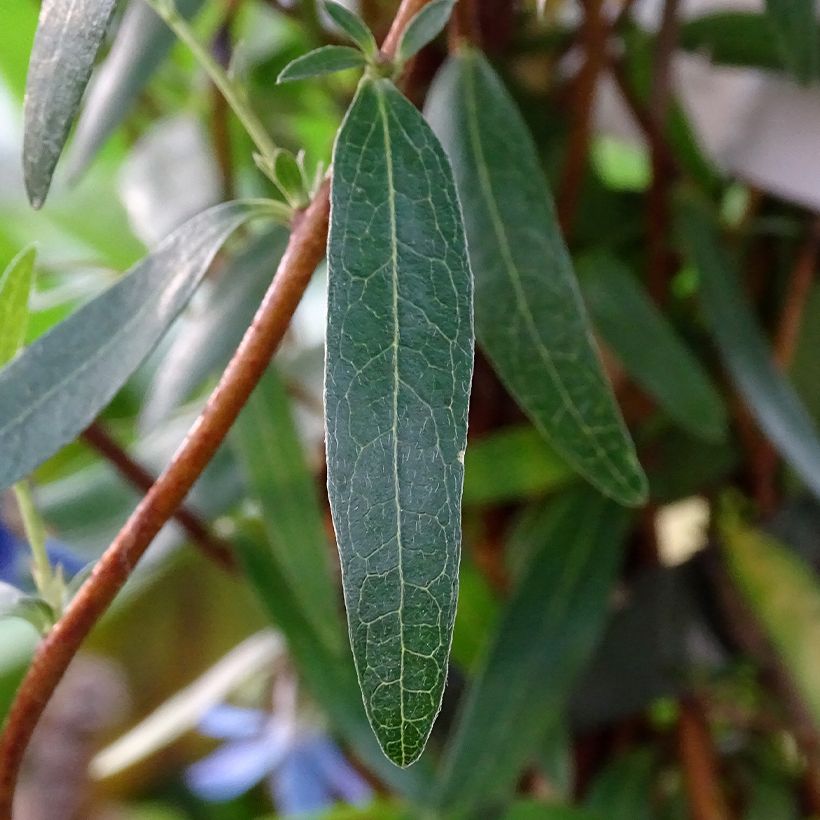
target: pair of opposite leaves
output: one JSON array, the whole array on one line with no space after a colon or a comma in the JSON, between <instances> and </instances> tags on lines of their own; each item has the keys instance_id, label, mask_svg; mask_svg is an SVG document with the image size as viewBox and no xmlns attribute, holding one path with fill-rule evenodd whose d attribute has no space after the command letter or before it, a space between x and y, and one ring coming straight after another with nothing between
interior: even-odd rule
<instances>
[{"instance_id":1,"label":"pair of opposite leaves","mask_svg":"<svg viewBox=\"0 0 820 820\"><path fill-rule=\"evenodd\" d=\"M473 353L473 304L477 338L513 396L560 452L601 491L628 505L643 502L647 484L599 361L535 149L517 109L484 57L466 48L443 68L431 91L427 113L436 135L418 111L387 80L365 77L340 130L334 152L328 256L329 274L326 386L328 488L341 559L351 642L368 717L388 758L407 766L421 754L441 703L456 607L461 529L461 498Z\"/></svg>"}]
</instances>

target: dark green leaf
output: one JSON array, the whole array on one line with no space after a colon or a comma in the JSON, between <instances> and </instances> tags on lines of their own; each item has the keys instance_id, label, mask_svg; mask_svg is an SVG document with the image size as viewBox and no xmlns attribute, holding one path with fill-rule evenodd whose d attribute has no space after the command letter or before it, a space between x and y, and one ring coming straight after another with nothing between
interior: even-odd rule
<instances>
[{"instance_id":1,"label":"dark green leaf","mask_svg":"<svg viewBox=\"0 0 820 820\"><path fill-rule=\"evenodd\" d=\"M588 660L603 627L611 589L619 567L628 513L587 488L561 495L537 536L537 549L504 611L486 657L465 699L452 740L444 759L438 801L447 808L478 811L487 801L504 799L527 764L536 757L545 733L565 708L576 678Z\"/></svg>"},{"instance_id":2,"label":"dark green leaf","mask_svg":"<svg viewBox=\"0 0 820 820\"><path fill-rule=\"evenodd\" d=\"M646 480L602 369L544 177L531 138L516 107L487 61L475 50L465 50L449 62L439 74L429 99L429 115L451 157L465 213L471 260L476 277L475 309L477 337L504 383L541 432L574 467L605 493L628 505L642 504L646 496Z\"/></svg>"},{"instance_id":3,"label":"dark green leaf","mask_svg":"<svg viewBox=\"0 0 820 820\"><path fill-rule=\"evenodd\" d=\"M820 669L816 661L817 646L820 639L820 584L812 567L772 537L745 524L733 502L726 500L718 523L729 572L751 611L762 627L768 639L781 658L813 721L815 728L820 727Z\"/></svg>"},{"instance_id":4,"label":"dark green leaf","mask_svg":"<svg viewBox=\"0 0 820 820\"><path fill-rule=\"evenodd\" d=\"M288 202L295 208L304 207L308 200L302 171L296 158L293 154L285 150L278 150L275 156L273 165L274 181Z\"/></svg>"},{"instance_id":5,"label":"dark green leaf","mask_svg":"<svg viewBox=\"0 0 820 820\"><path fill-rule=\"evenodd\" d=\"M701 277L701 297L716 341L724 362L740 392L766 435L812 491L820 497L820 443L810 417L791 386L775 366L770 352L740 286L734 265L720 242L716 227L710 216L698 202L684 202L681 223L684 240Z\"/></svg>"},{"instance_id":6,"label":"dark green leaf","mask_svg":"<svg viewBox=\"0 0 820 820\"><path fill-rule=\"evenodd\" d=\"M492 503L502 503L545 494L572 481L576 474L533 427L523 425L501 429L470 443L467 451L465 463L464 505L478 505Z\"/></svg>"},{"instance_id":7,"label":"dark green leaf","mask_svg":"<svg viewBox=\"0 0 820 820\"><path fill-rule=\"evenodd\" d=\"M366 60L361 52L351 47L329 45L314 50L297 58L288 64L277 77L277 84L304 79L337 72L352 68L365 66Z\"/></svg>"},{"instance_id":8,"label":"dark green leaf","mask_svg":"<svg viewBox=\"0 0 820 820\"><path fill-rule=\"evenodd\" d=\"M535 800L522 800L513 804L503 816L503 820L603 820L603 817L580 808L556 805L551 805Z\"/></svg>"},{"instance_id":9,"label":"dark green leaf","mask_svg":"<svg viewBox=\"0 0 820 820\"><path fill-rule=\"evenodd\" d=\"M20 479L76 437L108 403L150 351L192 295L222 243L238 226L263 209L246 203L236 202L219 205L193 218L167 238L156 251L134 266L124 278L28 347L0 373L0 487L6 487Z\"/></svg>"},{"instance_id":10,"label":"dark green leaf","mask_svg":"<svg viewBox=\"0 0 820 820\"><path fill-rule=\"evenodd\" d=\"M655 820L652 803L652 785L656 767L656 761L653 751L646 749L640 749L625 755L609 764L593 783L585 803L586 807L598 813L607 820Z\"/></svg>"},{"instance_id":11,"label":"dark green leaf","mask_svg":"<svg viewBox=\"0 0 820 820\"><path fill-rule=\"evenodd\" d=\"M36 253L33 247L20 252L9 264L0 277L0 368L15 356L23 341L29 316L29 299L32 285Z\"/></svg>"},{"instance_id":12,"label":"dark green leaf","mask_svg":"<svg viewBox=\"0 0 820 820\"><path fill-rule=\"evenodd\" d=\"M321 634L325 643L332 646L340 637L340 603L331 574L329 545L324 529L315 486L305 461L305 457L291 413L289 399L275 371L269 368L240 415L232 434L249 487L260 503L271 549L294 594L299 597L302 611L308 614L315 632Z\"/></svg>"},{"instance_id":13,"label":"dark green leaf","mask_svg":"<svg viewBox=\"0 0 820 820\"><path fill-rule=\"evenodd\" d=\"M634 278L616 258L604 253L585 258L579 268L583 292L596 327L626 370L682 428L708 441L720 441L726 437L727 415L721 399L700 364L681 341L665 317L655 306Z\"/></svg>"},{"instance_id":14,"label":"dark green leaf","mask_svg":"<svg viewBox=\"0 0 820 820\"><path fill-rule=\"evenodd\" d=\"M41 207L47 195L53 174L93 67L115 4L115 0L45 0L41 7L39 21L30 60L26 91L23 160L25 181L29 199L35 208Z\"/></svg>"},{"instance_id":15,"label":"dark green leaf","mask_svg":"<svg viewBox=\"0 0 820 820\"><path fill-rule=\"evenodd\" d=\"M372 33L366 24L359 16L342 5L331 0L326 0L324 5L328 14L332 19L366 55L373 56L379 51Z\"/></svg>"},{"instance_id":16,"label":"dark green leaf","mask_svg":"<svg viewBox=\"0 0 820 820\"><path fill-rule=\"evenodd\" d=\"M459 205L447 158L418 111L386 80L364 79L339 134L333 158L332 211L328 248L329 274L326 385L328 488L341 558L351 638L368 716L388 757L401 765L410 765L422 751L441 703L455 611L461 532L461 501L468 404L473 361L472 284Z\"/></svg>"},{"instance_id":17,"label":"dark green leaf","mask_svg":"<svg viewBox=\"0 0 820 820\"><path fill-rule=\"evenodd\" d=\"M775 40L780 50L784 63L790 72L799 82L806 84L820 77L820 37L818 37L816 4L811 0L766 0L766 11L772 26Z\"/></svg>"},{"instance_id":18,"label":"dark green leaf","mask_svg":"<svg viewBox=\"0 0 820 820\"><path fill-rule=\"evenodd\" d=\"M396 57L397 63L402 64L412 57L434 39L443 30L451 15L455 0L434 0L422 8L410 21L402 34L397 48Z\"/></svg>"},{"instance_id":19,"label":"dark green leaf","mask_svg":"<svg viewBox=\"0 0 820 820\"><path fill-rule=\"evenodd\" d=\"M77 178L90 163L101 146L132 108L136 100L175 43L175 35L144 0L129 0L111 49L96 71L88 88L67 159L69 177ZM176 0L177 11L185 18L192 18L203 5L204 0Z\"/></svg>"}]
</instances>

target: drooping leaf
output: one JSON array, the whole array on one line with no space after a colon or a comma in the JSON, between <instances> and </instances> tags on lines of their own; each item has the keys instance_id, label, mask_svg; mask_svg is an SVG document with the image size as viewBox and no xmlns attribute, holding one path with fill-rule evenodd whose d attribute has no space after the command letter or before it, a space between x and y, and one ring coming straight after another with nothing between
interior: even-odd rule
<instances>
[{"instance_id":1,"label":"drooping leaf","mask_svg":"<svg viewBox=\"0 0 820 820\"><path fill-rule=\"evenodd\" d=\"M364 55L356 49L345 46L327 45L309 52L297 58L288 64L280 73L277 78L277 84L289 82L339 72L350 68L363 67L366 62Z\"/></svg>"},{"instance_id":2,"label":"drooping leaf","mask_svg":"<svg viewBox=\"0 0 820 820\"><path fill-rule=\"evenodd\" d=\"M777 369L758 325L740 286L734 264L723 247L712 219L699 203L684 201L681 212L681 228L688 251L701 276L701 296L720 354L735 384L765 434L811 490L820 497L820 442L810 417L788 381Z\"/></svg>"},{"instance_id":3,"label":"drooping leaf","mask_svg":"<svg viewBox=\"0 0 820 820\"><path fill-rule=\"evenodd\" d=\"M503 503L541 495L572 482L576 474L533 427L523 425L504 428L471 442L468 448L465 461L464 505L478 505L492 503Z\"/></svg>"},{"instance_id":4,"label":"drooping leaf","mask_svg":"<svg viewBox=\"0 0 820 820\"><path fill-rule=\"evenodd\" d=\"M790 72L800 82L806 84L820 78L820 36L818 36L816 5L810 0L766 0L766 12L784 63Z\"/></svg>"},{"instance_id":5,"label":"drooping leaf","mask_svg":"<svg viewBox=\"0 0 820 820\"><path fill-rule=\"evenodd\" d=\"M322 635L325 643L331 646L340 639L340 604L330 571L329 548L314 484L291 413L289 397L275 372L270 368L254 391L232 431L233 440L250 488L260 502L270 545L290 586L302 601L302 609L310 618L314 631Z\"/></svg>"},{"instance_id":6,"label":"drooping leaf","mask_svg":"<svg viewBox=\"0 0 820 820\"><path fill-rule=\"evenodd\" d=\"M429 99L428 115L450 156L464 208L472 266L476 277L475 309L477 337L503 382L550 443L583 475L605 493L628 505L642 504L646 496L646 481L595 349L566 246L560 234L553 204L530 136L518 110L485 58L475 51L466 48L448 62L437 77Z\"/></svg>"},{"instance_id":7,"label":"drooping leaf","mask_svg":"<svg viewBox=\"0 0 820 820\"><path fill-rule=\"evenodd\" d=\"M443 30L451 16L455 0L433 0L433 2L426 4L410 21L402 33L396 52L396 60L400 65L407 61L434 39Z\"/></svg>"},{"instance_id":8,"label":"drooping leaf","mask_svg":"<svg viewBox=\"0 0 820 820\"><path fill-rule=\"evenodd\" d=\"M507 796L524 767L536 757L545 733L565 708L575 680L589 658L603 627L611 588L619 568L628 513L586 487L562 494L538 534L537 549L505 609L486 656L468 692L443 763L437 803L449 810L480 812L486 806Z\"/></svg>"},{"instance_id":9,"label":"drooping leaf","mask_svg":"<svg viewBox=\"0 0 820 820\"><path fill-rule=\"evenodd\" d=\"M339 547L352 645L368 715L386 755L400 765L410 765L422 751L441 703L454 618L461 533L460 516L467 414L473 359L472 284L459 205L447 157L419 113L388 81L365 78L341 129L334 150L331 223L328 246L329 290L326 366L326 409L329 495Z\"/></svg>"},{"instance_id":10,"label":"drooping leaf","mask_svg":"<svg viewBox=\"0 0 820 820\"><path fill-rule=\"evenodd\" d=\"M43 0L30 60L26 91L23 157L25 183L31 204L38 209L45 201L54 171L78 108L115 5L115 0Z\"/></svg>"},{"instance_id":11,"label":"drooping leaf","mask_svg":"<svg viewBox=\"0 0 820 820\"><path fill-rule=\"evenodd\" d=\"M111 48L92 79L80 113L67 160L68 175L76 179L91 162L99 149L132 108L140 93L169 52L175 41L175 35L144 0L129 0ZM177 11L185 18L191 19L203 5L204 0L176 0Z\"/></svg>"},{"instance_id":12,"label":"drooping leaf","mask_svg":"<svg viewBox=\"0 0 820 820\"><path fill-rule=\"evenodd\" d=\"M820 668L816 662L818 641L820 637L820 583L813 568L786 547L770 536L745 524L733 502L727 499L724 503L718 524L729 573L751 611L784 664L816 727L820 727Z\"/></svg>"},{"instance_id":13,"label":"drooping leaf","mask_svg":"<svg viewBox=\"0 0 820 820\"><path fill-rule=\"evenodd\" d=\"M636 281L616 258L604 253L584 258L579 267L582 289L596 327L628 373L650 394L678 425L695 436L710 441L719 441L725 438L727 427L726 411L719 395L700 364L679 338L665 317L655 306Z\"/></svg>"},{"instance_id":14,"label":"drooping leaf","mask_svg":"<svg viewBox=\"0 0 820 820\"><path fill-rule=\"evenodd\" d=\"M422 801L429 793L432 775L423 758L410 770L398 769L385 758L368 723L347 645L342 639L329 644L313 629L312 620L303 608L304 602L289 582L275 552L267 545L260 521L243 520L231 538L243 569L274 625L286 635L289 651L303 680L313 696L326 712L333 727L340 732L356 753L391 788L407 797Z\"/></svg>"},{"instance_id":15,"label":"drooping leaf","mask_svg":"<svg viewBox=\"0 0 820 820\"><path fill-rule=\"evenodd\" d=\"M35 249L30 247L20 252L9 264L0 277L0 367L6 364L17 352L23 341L29 316L29 300L32 284L36 254Z\"/></svg>"},{"instance_id":16,"label":"drooping leaf","mask_svg":"<svg viewBox=\"0 0 820 820\"><path fill-rule=\"evenodd\" d=\"M121 280L29 346L0 373L0 487L6 487L20 479L76 437L108 403L150 351L192 295L222 243L238 226L263 209L244 202L225 203L198 215L169 236L154 252L132 268Z\"/></svg>"},{"instance_id":17,"label":"drooping leaf","mask_svg":"<svg viewBox=\"0 0 820 820\"><path fill-rule=\"evenodd\" d=\"M361 49L364 54L371 56L379 52L374 36L364 21L356 14L341 4L330 0L326 0L324 7L330 17L355 44Z\"/></svg>"}]
</instances>

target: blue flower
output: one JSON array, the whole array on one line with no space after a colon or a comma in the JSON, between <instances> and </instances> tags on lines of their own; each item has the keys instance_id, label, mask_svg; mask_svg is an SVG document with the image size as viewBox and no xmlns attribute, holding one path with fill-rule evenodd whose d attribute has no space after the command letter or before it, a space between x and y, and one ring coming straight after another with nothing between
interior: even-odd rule
<instances>
[{"instance_id":1,"label":"blue flower","mask_svg":"<svg viewBox=\"0 0 820 820\"><path fill-rule=\"evenodd\" d=\"M226 741L220 748L188 769L186 775L186 784L199 797L210 802L220 802L235 798L266 779L271 796L278 812L284 816L326 809L339 800L356 805L364 805L372 799L372 789L346 759L340 749L324 731L311 727L305 727L290 716L284 717L255 710L223 705L211 710L200 723L199 729L203 734Z\"/></svg>"},{"instance_id":2,"label":"blue flower","mask_svg":"<svg viewBox=\"0 0 820 820\"><path fill-rule=\"evenodd\" d=\"M26 542L20 538L0 520L0 580L18 587L26 586L26 575L24 571L25 562L29 556L29 551ZM77 555L63 543L53 539L48 539L46 543L47 552L52 565L62 565L66 577L72 577L84 569L87 564L87 560Z\"/></svg>"}]
</instances>

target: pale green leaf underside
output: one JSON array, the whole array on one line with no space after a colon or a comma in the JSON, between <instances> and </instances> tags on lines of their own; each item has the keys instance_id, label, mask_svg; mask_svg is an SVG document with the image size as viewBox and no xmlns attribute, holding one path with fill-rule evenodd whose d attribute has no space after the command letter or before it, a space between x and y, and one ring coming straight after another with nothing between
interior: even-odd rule
<instances>
[{"instance_id":1,"label":"pale green leaf underside","mask_svg":"<svg viewBox=\"0 0 820 820\"><path fill-rule=\"evenodd\" d=\"M54 170L66 140L115 5L115 0L43 0L29 65L24 115L25 123L23 156L24 176L29 198L34 207L40 207L46 198Z\"/></svg>"},{"instance_id":2,"label":"pale green leaf underside","mask_svg":"<svg viewBox=\"0 0 820 820\"><path fill-rule=\"evenodd\" d=\"M0 489L18 481L76 437L109 402L151 350L192 295L225 238L259 209L246 203L236 202L219 205L191 219L167 238L156 251L137 264L121 280L28 347L0 373Z\"/></svg>"},{"instance_id":3,"label":"pale green leaf underside","mask_svg":"<svg viewBox=\"0 0 820 820\"><path fill-rule=\"evenodd\" d=\"M14 357L23 341L29 313L28 306L33 277L36 252L30 247L20 252L9 264L0 277L0 367Z\"/></svg>"},{"instance_id":4,"label":"pale green leaf underside","mask_svg":"<svg viewBox=\"0 0 820 820\"><path fill-rule=\"evenodd\" d=\"M451 15L455 0L434 0L422 8L411 20L402 35L397 50L397 61L401 64L412 57L434 39L443 29Z\"/></svg>"},{"instance_id":5,"label":"pale green leaf underside","mask_svg":"<svg viewBox=\"0 0 820 820\"><path fill-rule=\"evenodd\" d=\"M476 279L475 305L477 338L507 388L554 447L583 475L605 493L628 506L644 502L648 485L601 366L567 250L560 234L551 198L530 136L515 105L484 57L470 49L448 61L438 76L429 97L428 115L451 160L464 209L472 266Z\"/></svg>"},{"instance_id":6,"label":"pale green leaf underside","mask_svg":"<svg viewBox=\"0 0 820 820\"><path fill-rule=\"evenodd\" d=\"M422 751L441 703L456 605L463 466L473 354L472 285L459 206L447 157L419 113L388 81L365 79L339 133L335 149L329 244L329 310L327 334L326 393L328 488L341 559L351 641L368 717L387 756L400 765L410 765Z\"/></svg>"}]
</instances>

